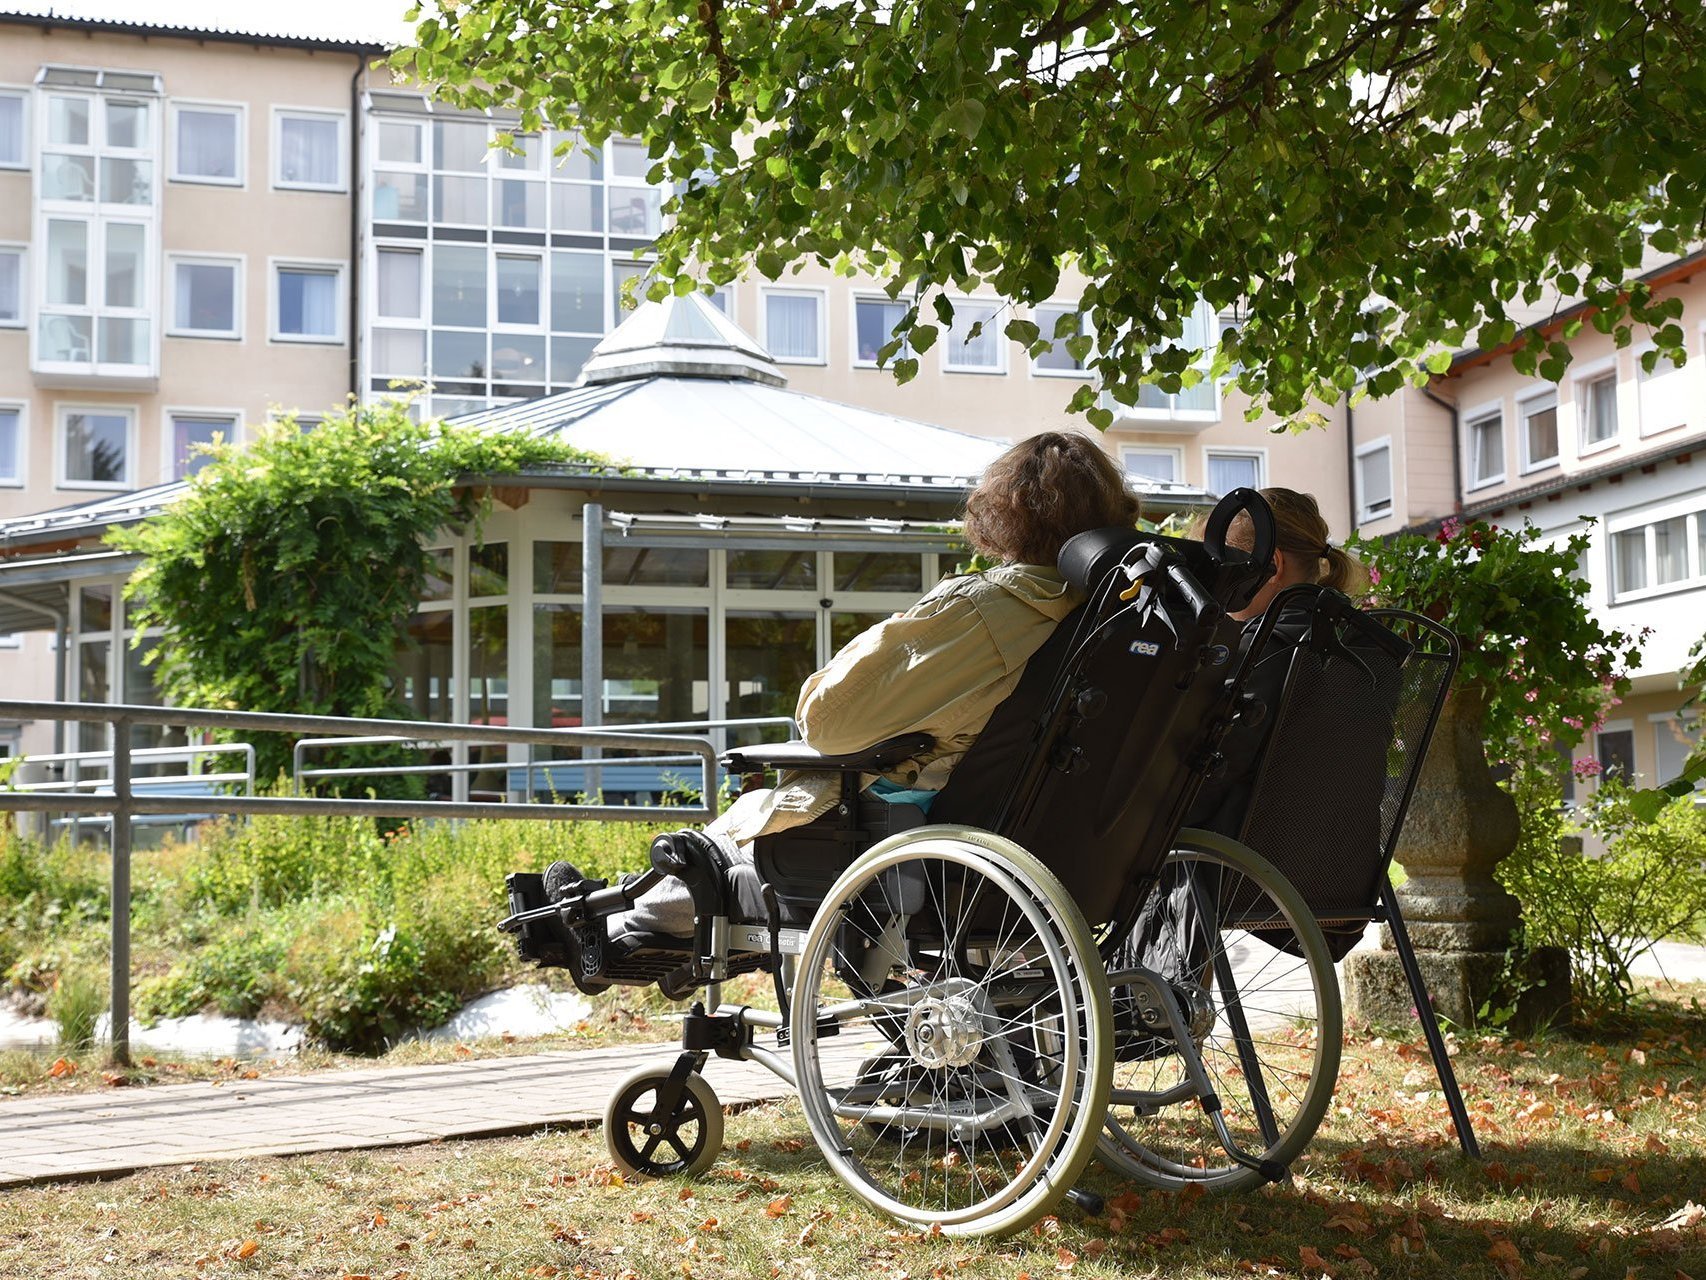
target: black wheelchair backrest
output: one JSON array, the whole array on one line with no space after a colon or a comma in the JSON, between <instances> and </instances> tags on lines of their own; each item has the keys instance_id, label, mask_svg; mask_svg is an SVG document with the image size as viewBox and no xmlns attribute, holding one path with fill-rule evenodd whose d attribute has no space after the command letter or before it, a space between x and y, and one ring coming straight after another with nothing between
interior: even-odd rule
<instances>
[{"instance_id":1,"label":"black wheelchair backrest","mask_svg":"<svg viewBox=\"0 0 1706 1280\"><path fill-rule=\"evenodd\" d=\"M1087 589L1089 599L1030 661L1015 693L1002 704L932 807L931 820L992 827L1037 854L1061 879L1093 925L1114 919L1160 863L1211 758L1213 728L1226 717L1239 656L1237 627L1223 613L1245 603L1268 575L1268 556L1228 555L1225 548L1128 530L1081 534L1061 551L1061 572ZM1239 510L1250 510L1259 531L1272 518L1259 495L1245 489L1223 501L1222 533Z\"/></svg>"}]
</instances>

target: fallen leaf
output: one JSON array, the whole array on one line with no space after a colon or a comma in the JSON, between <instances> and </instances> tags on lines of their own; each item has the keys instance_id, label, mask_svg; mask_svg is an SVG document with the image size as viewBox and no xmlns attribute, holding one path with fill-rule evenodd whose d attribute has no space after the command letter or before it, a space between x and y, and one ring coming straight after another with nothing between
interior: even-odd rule
<instances>
[{"instance_id":1,"label":"fallen leaf","mask_svg":"<svg viewBox=\"0 0 1706 1280\"><path fill-rule=\"evenodd\" d=\"M790 1211L792 1202L790 1194L784 1194L769 1201L765 1208L766 1216L773 1219L787 1215Z\"/></svg>"},{"instance_id":2,"label":"fallen leaf","mask_svg":"<svg viewBox=\"0 0 1706 1280\"><path fill-rule=\"evenodd\" d=\"M67 1077L74 1075L77 1069L76 1063L63 1057L59 1057L53 1062L48 1071L49 1077L55 1079Z\"/></svg>"},{"instance_id":3,"label":"fallen leaf","mask_svg":"<svg viewBox=\"0 0 1706 1280\"><path fill-rule=\"evenodd\" d=\"M1056 1270L1064 1272L1072 1270L1078 1260L1077 1255L1064 1246L1058 1246L1057 1254Z\"/></svg>"},{"instance_id":4,"label":"fallen leaf","mask_svg":"<svg viewBox=\"0 0 1706 1280\"><path fill-rule=\"evenodd\" d=\"M1332 1268L1316 1249L1310 1246L1299 1246L1299 1254L1300 1262L1305 1271L1316 1270L1331 1275Z\"/></svg>"},{"instance_id":5,"label":"fallen leaf","mask_svg":"<svg viewBox=\"0 0 1706 1280\"><path fill-rule=\"evenodd\" d=\"M243 1241L236 1251L236 1257L241 1260L249 1258L258 1252L259 1246L257 1241L253 1239L248 1239Z\"/></svg>"}]
</instances>

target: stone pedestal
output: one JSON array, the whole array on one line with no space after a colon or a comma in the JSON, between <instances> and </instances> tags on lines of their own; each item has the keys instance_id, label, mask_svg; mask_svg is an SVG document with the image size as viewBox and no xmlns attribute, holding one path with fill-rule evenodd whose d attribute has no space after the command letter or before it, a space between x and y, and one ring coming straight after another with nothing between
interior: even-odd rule
<instances>
[{"instance_id":1,"label":"stone pedestal","mask_svg":"<svg viewBox=\"0 0 1706 1280\"><path fill-rule=\"evenodd\" d=\"M1493 868L1515 845L1520 830L1514 801L1491 778L1483 748L1484 691L1471 687L1455 691L1445 705L1414 794L1395 856L1410 877L1397 893L1436 1011L1462 1026L1474 1025L1478 1010L1497 986L1513 939L1521 924L1519 904L1493 877ZM1388 930L1382 929L1382 951L1353 953L1346 961L1347 1014L1358 1020L1387 1024L1408 1022L1414 1005ZM1532 957L1527 994L1518 1006L1518 1021L1533 1027L1569 1007L1568 960L1562 952L1550 948Z\"/></svg>"}]
</instances>

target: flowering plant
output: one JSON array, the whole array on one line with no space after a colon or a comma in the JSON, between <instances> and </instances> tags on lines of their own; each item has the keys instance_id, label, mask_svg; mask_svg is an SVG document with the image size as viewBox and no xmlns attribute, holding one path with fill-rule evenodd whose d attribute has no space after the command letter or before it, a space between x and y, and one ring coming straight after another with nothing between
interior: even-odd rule
<instances>
[{"instance_id":1,"label":"flowering plant","mask_svg":"<svg viewBox=\"0 0 1706 1280\"><path fill-rule=\"evenodd\" d=\"M1531 525L1509 530L1480 520L1449 519L1433 534L1407 533L1384 539L1350 538L1346 547L1370 568L1372 604L1418 611L1454 630L1463 647L1457 687L1485 699L1485 737L1491 757L1516 760L1557 744L1573 747L1629 689L1628 671L1638 663L1641 637L1604 627L1588 608L1589 583L1579 573L1580 558L1590 543L1584 532L1553 542Z\"/></svg>"}]
</instances>

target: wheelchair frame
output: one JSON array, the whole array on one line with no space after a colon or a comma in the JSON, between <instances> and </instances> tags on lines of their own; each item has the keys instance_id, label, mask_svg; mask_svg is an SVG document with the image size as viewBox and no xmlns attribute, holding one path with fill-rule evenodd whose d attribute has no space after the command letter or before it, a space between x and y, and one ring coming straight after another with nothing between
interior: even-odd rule
<instances>
[{"instance_id":1,"label":"wheelchair frame","mask_svg":"<svg viewBox=\"0 0 1706 1280\"><path fill-rule=\"evenodd\" d=\"M1224 688L1165 821L1171 858L1201 861L1246 878L1274 905L1267 917L1227 921L1233 928L1289 929L1305 955L1316 1019L1309 1093L1282 1131L1222 939L1218 908L1207 914L1222 950L1199 963L1196 984L1138 964L1109 971L1103 962L1136 923L1146 895L1130 885L1110 926L1097 934L1054 873L1003 834L1036 798L1057 763L1048 749L1061 733L1080 644L1055 679L1051 710L993 831L941 823L901 831L860 854L835 882L806 930L782 926L772 886L765 885L769 922L740 922L725 912L697 914L691 972L704 994L683 1016L681 1049L670 1068L641 1067L614 1091L604 1119L610 1154L631 1172L696 1174L714 1161L723 1136L720 1110L701 1072L710 1055L760 1064L799 1092L814 1139L844 1182L874 1207L906 1222L955 1234L999 1234L1023 1228L1065 1198L1094 1214L1101 1200L1075 1183L1093 1157L1155 1185L1177 1187L1196 1181L1222 1189L1282 1178L1319 1123L1336 1076L1341 1026L1337 987L1321 930L1295 890L1254 852L1224 837L1179 827L1235 716L1243 680L1274 623L1270 614ZM930 862L956 866L995 885L1032 933L1030 949L989 934L950 935L945 913L937 942L910 939L912 915L895 911L869 943L881 960L876 986L854 988L838 939L875 885L917 863L928 887ZM1223 611L1178 553L1151 539L1142 589L1123 610L1183 603L1187 622L1165 618L1180 645L1195 641L1204 652ZM1192 1102L1201 1110L1226 1163L1185 1162L1170 1148L1134 1137L1112 1108L1131 1108L1132 1125ZM1115 1088L1116 986L1151 1059L1177 1060L1177 1081L1156 1088ZM1231 1129L1204 1043L1225 1016L1250 1104L1254 1152ZM825 1084L825 1045L863 1018L888 1045L837 1089ZM725 1005L723 985L743 957L755 957L773 974L778 1010ZM843 799L832 815L857 840L860 775L874 771L890 743L834 762L843 774ZM946 975L964 952L967 970L1009 979L999 992L1040 1012L1022 1025L1002 1012L980 978ZM908 1142L924 1141L925 1165L886 1185L881 1141ZM980 1157L1007 1176L1000 1152L1016 1133L1030 1144L1030 1154L995 1191L981 1194ZM1126 555L1096 585L1088 622L1133 578ZM941 1206L911 1198L908 1179L937 1177L945 1188ZM727 751L722 762L736 772L765 766L764 747ZM968 1203L948 1203L955 1168L970 1165ZM592 895L630 901L652 878ZM559 907L517 912L503 923L512 930ZM866 1168L843 1122L878 1156ZM933 958L939 976L927 979L914 954ZM928 1087L938 1105L914 1105L916 1091ZM774 1032L775 1049L756 1043L760 1031ZM940 902L952 896L943 870ZM1150 880L1160 879L1162 848ZM979 1105L979 1087L996 1101Z\"/></svg>"}]
</instances>

